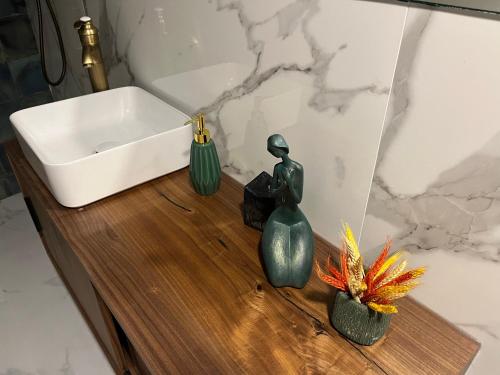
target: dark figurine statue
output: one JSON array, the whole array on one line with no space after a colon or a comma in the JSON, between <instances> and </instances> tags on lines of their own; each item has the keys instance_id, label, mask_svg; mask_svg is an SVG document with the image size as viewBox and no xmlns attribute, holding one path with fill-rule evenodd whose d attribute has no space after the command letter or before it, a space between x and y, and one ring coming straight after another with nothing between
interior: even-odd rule
<instances>
[{"instance_id":1,"label":"dark figurine statue","mask_svg":"<svg viewBox=\"0 0 500 375\"><path fill-rule=\"evenodd\" d=\"M270 188L271 193L275 198L276 208L269 217L264 227L262 242L262 248L264 264L268 279L274 287L280 287L289 286L297 288L303 288L311 276L314 251L313 233L310 224L298 206L302 199L303 190L304 174L302 165L290 159L288 155L289 148L283 136L276 134L269 137L267 146L269 153L278 158L282 158L282 162L275 165Z\"/></svg>"}]
</instances>

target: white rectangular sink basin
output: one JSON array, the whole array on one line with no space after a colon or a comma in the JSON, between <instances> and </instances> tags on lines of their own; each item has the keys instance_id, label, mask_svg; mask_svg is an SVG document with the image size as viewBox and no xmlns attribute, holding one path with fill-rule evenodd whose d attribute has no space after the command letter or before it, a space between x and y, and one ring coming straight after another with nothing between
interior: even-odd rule
<instances>
[{"instance_id":1,"label":"white rectangular sink basin","mask_svg":"<svg viewBox=\"0 0 500 375\"><path fill-rule=\"evenodd\" d=\"M80 207L136 185L182 168L189 164L189 153L192 136L192 128L184 125L189 117L139 87L124 87L29 108L13 113L10 118L25 156L35 171L59 203L67 207Z\"/></svg>"}]
</instances>

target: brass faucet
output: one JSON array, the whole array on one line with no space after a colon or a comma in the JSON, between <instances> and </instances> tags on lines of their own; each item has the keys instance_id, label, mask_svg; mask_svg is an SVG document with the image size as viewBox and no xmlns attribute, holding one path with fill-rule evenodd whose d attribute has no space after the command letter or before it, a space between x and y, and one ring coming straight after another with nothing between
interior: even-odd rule
<instances>
[{"instance_id":1,"label":"brass faucet","mask_svg":"<svg viewBox=\"0 0 500 375\"><path fill-rule=\"evenodd\" d=\"M74 28L78 30L78 32L82 46L82 61L83 67L87 69L92 86L94 92L108 90L109 88L108 82L104 66L99 42L98 29L94 26L90 17L84 16L79 19L74 25Z\"/></svg>"}]
</instances>

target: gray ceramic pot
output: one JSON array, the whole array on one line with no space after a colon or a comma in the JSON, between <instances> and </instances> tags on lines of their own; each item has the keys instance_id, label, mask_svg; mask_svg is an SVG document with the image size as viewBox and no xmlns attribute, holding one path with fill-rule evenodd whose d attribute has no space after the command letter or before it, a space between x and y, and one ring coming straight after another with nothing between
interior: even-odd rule
<instances>
[{"instance_id":1,"label":"gray ceramic pot","mask_svg":"<svg viewBox=\"0 0 500 375\"><path fill-rule=\"evenodd\" d=\"M350 295L340 291L336 294L330 317L332 325L343 335L354 342L363 345L372 345L384 335L390 323L391 315L375 312L366 305L359 303L352 299Z\"/></svg>"}]
</instances>

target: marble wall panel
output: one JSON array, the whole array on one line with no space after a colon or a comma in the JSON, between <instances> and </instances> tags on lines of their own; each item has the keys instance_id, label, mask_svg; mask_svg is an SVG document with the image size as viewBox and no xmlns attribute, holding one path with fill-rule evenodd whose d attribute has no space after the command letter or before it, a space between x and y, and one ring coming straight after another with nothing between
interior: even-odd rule
<instances>
[{"instance_id":1,"label":"marble wall panel","mask_svg":"<svg viewBox=\"0 0 500 375\"><path fill-rule=\"evenodd\" d=\"M469 12L436 10L424 7L410 7L398 61L388 114L381 143L362 234L362 246L370 251L370 259L375 256L388 233L394 238L394 248L404 248L410 252L413 264L426 264L429 269L421 287L415 290L414 296L480 340L484 345L470 373L487 374L497 368L500 345L500 321L497 311L500 306L500 293L495 289L500 282L500 109L497 102L500 95L500 17L484 16Z\"/></svg>"}]
</instances>

